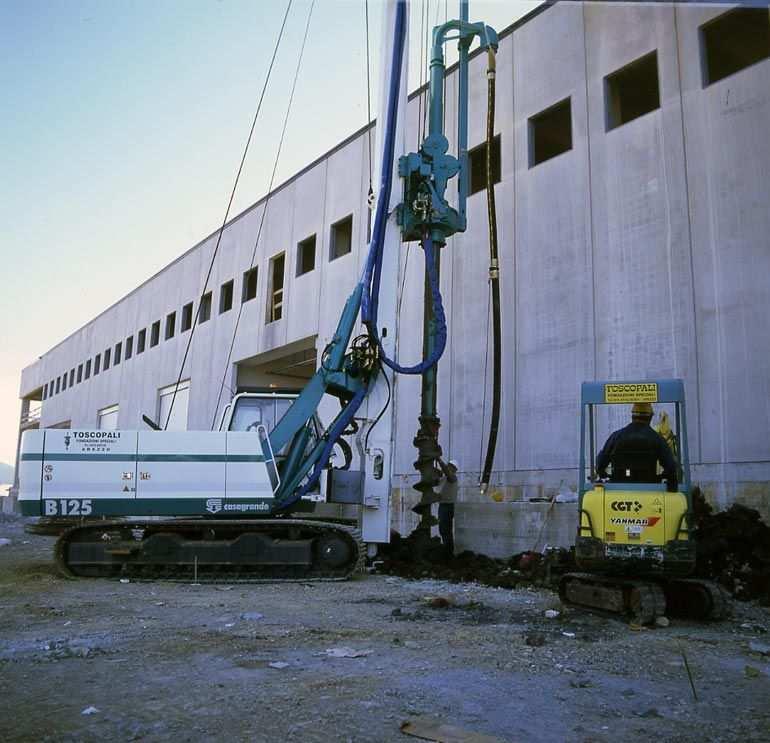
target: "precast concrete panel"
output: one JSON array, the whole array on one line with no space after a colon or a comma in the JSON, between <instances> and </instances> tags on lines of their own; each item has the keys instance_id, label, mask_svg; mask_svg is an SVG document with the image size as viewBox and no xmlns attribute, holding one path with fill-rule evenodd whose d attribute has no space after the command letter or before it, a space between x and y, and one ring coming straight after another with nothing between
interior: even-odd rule
<instances>
[{"instance_id":1,"label":"precast concrete panel","mask_svg":"<svg viewBox=\"0 0 770 743\"><path fill-rule=\"evenodd\" d=\"M293 284L292 303L287 312L288 335L292 340L316 334L319 328L319 306L323 258L325 186L326 167L322 164L315 167L296 181L294 191L294 207L293 234L290 247L290 259L287 263L287 271L291 272ZM298 244L314 234L316 238L315 264L313 270L300 276L297 275L298 257Z\"/></svg>"},{"instance_id":2,"label":"precast concrete panel","mask_svg":"<svg viewBox=\"0 0 770 743\"><path fill-rule=\"evenodd\" d=\"M578 453L579 383L593 377L593 314L588 129L586 100L584 35L582 9L578 4L559 5L514 33L514 96L516 189L515 230L516 455L515 464L517 470L548 469L577 466ZM531 167L529 118L565 99L570 99L572 149Z\"/></svg>"},{"instance_id":3,"label":"precast concrete panel","mask_svg":"<svg viewBox=\"0 0 770 743\"><path fill-rule=\"evenodd\" d=\"M686 176L684 166L680 92L673 6L651 3L632 5L584 5L589 109L591 200L594 235L594 275L596 316L596 378L614 379L683 377L695 402L696 360ZM650 52L656 52L661 107L608 131L605 77ZM629 411L618 406L607 419L610 429L626 423ZM690 429L697 430L696 404L691 406ZM697 442L693 436L692 456L698 456ZM610 431L600 430L600 439Z\"/></svg>"},{"instance_id":4,"label":"precast concrete panel","mask_svg":"<svg viewBox=\"0 0 770 743\"><path fill-rule=\"evenodd\" d=\"M770 297L770 211L768 204L768 173L770 169L770 60L761 61L705 87L702 72L702 49L698 28L730 8L686 6L676 8L682 76L687 171L692 225L699 382L701 461L707 463L770 461L770 333L767 320Z\"/></svg>"}]
</instances>

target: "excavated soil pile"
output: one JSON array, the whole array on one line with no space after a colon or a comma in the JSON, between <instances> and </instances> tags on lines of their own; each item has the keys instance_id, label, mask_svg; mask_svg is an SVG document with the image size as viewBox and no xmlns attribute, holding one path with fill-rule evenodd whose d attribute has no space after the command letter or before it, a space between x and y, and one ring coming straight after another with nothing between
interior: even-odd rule
<instances>
[{"instance_id":1,"label":"excavated soil pile","mask_svg":"<svg viewBox=\"0 0 770 743\"><path fill-rule=\"evenodd\" d=\"M717 581L740 600L758 600L763 606L770 606L770 526L764 523L756 510L736 504L724 511L714 513L699 491L694 492L694 503L697 549L696 576L703 578L710 578Z\"/></svg>"},{"instance_id":2,"label":"excavated soil pile","mask_svg":"<svg viewBox=\"0 0 770 743\"><path fill-rule=\"evenodd\" d=\"M453 557L447 554L438 537L428 538L417 530L406 538L394 533L391 542L382 553L382 560L377 566L377 572L415 579L433 578L455 582L474 582L494 587L514 588L520 585L533 585L556 588L560 575L575 568L573 553L567 550L549 550L545 555L533 552L525 552L504 560L491 558L467 550Z\"/></svg>"},{"instance_id":3,"label":"excavated soil pile","mask_svg":"<svg viewBox=\"0 0 770 743\"><path fill-rule=\"evenodd\" d=\"M447 555L438 537L429 538L417 531L406 537L394 534L391 542L382 553L382 560L377 565L377 572L415 579L429 578L460 582L477 582L487 586L513 588L522 584L556 588L561 574L576 569L573 550L550 550L544 555L532 552L517 554L506 560L491 558L468 551L452 556ZM695 537L697 544L696 577L716 580L738 600L758 600L762 605L770 606L770 527L762 521L758 511L736 504L728 510L714 513L697 488L694 493Z\"/></svg>"}]
</instances>

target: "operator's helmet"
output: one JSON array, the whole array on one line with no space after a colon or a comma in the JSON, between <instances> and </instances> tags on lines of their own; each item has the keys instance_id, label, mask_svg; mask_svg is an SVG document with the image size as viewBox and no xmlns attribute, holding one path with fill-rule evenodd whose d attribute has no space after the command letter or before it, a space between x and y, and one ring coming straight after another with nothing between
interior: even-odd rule
<instances>
[{"instance_id":1,"label":"operator's helmet","mask_svg":"<svg viewBox=\"0 0 770 743\"><path fill-rule=\"evenodd\" d=\"M455 470L459 470L459 465L457 461L451 458L447 465L453 466Z\"/></svg>"},{"instance_id":2,"label":"operator's helmet","mask_svg":"<svg viewBox=\"0 0 770 743\"><path fill-rule=\"evenodd\" d=\"M632 418L641 417L651 419L654 413L653 406L648 402L638 402L633 404L631 414Z\"/></svg>"}]
</instances>

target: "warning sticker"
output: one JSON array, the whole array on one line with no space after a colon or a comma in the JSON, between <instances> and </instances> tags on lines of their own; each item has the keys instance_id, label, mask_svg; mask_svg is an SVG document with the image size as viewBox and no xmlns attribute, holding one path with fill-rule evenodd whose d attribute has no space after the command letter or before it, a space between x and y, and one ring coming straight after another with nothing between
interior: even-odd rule
<instances>
[{"instance_id":1,"label":"warning sticker","mask_svg":"<svg viewBox=\"0 0 770 743\"><path fill-rule=\"evenodd\" d=\"M605 385L605 403L613 403L658 402L658 387L657 383L609 383Z\"/></svg>"}]
</instances>

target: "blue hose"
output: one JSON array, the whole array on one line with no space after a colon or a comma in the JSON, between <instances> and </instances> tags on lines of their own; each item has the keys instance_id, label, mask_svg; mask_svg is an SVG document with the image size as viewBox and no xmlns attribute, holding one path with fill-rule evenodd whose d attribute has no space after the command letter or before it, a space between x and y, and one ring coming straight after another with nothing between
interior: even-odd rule
<instances>
[{"instance_id":1,"label":"blue hose","mask_svg":"<svg viewBox=\"0 0 770 743\"><path fill-rule=\"evenodd\" d=\"M388 99L383 158L381 170L380 187L371 242L362 278L361 317L371 336L379 345L381 361L396 372L406 374L422 374L436 364L443 353L447 339L447 329L435 260L435 247L431 238L427 235L422 241L436 324L435 348L431 357L413 366L405 367L387 357L377 331L378 300L382 267L383 249L391 192L400 84L405 43L406 19L406 4L404 0L400 0L397 7L394 32L395 39L391 64L392 71ZM345 406L336 423L329 432L325 446L306 482L282 508L288 507L305 495L314 487L327 463L335 443L352 420L368 392L368 385L358 390Z\"/></svg>"},{"instance_id":2,"label":"blue hose","mask_svg":"<svg viewBox=\"0 0 770 743\"><path fill-rule=\"evenodd\" d=\"M434 350L430 357L413 366L403 366L386 356L377 328L378 305L383 255L383 250L391 192L399 93L405 37L405 2L399 2L397 12L386 125L380 188L371 242L364 273L361 282L363 286L361 312L361 317L371 336L378 344L381 361L398 373L415 375L422 374L436 364L445 350L447 338L447 329L434 254L435 247L431 238L427 236L420 242L425 254L426 271L428 276L436 325Z\"/></svg>"}]
</instances>

